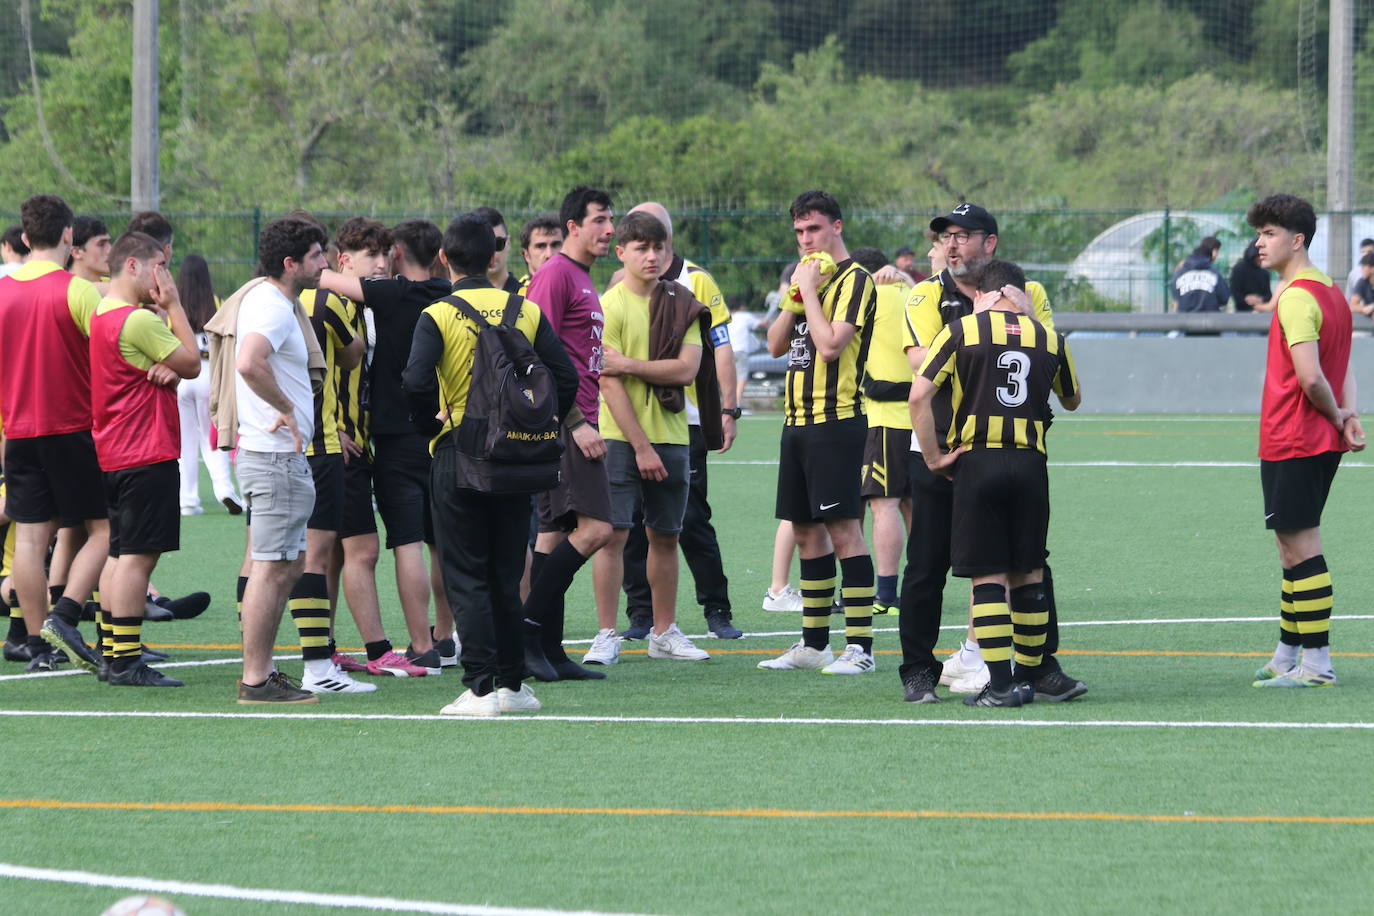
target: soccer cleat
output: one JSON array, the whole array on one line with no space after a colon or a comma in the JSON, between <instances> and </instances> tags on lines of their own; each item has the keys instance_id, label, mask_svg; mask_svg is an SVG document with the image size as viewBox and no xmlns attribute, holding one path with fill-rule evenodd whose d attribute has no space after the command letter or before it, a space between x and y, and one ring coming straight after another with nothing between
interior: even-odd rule
<instances>
[{"instance_id":1,"label":"soccer cleat","mask_svg":"<svg viewBox=\"0 0 1374 916\"><path fill-rule=\"evenodd\" d=\"M776 670L821 669L835 661L833 652L828 646L822 649L816 649L805 646L804 641L798 641L780 656L759 662L757 667L763 669Z\"/></svg>"},{"instance_id":2,"label":"soccer cleat","mask_svg":"<svg viewBox=\"0 0 1374 916\"><path fill-rule=\"evenodd\" d=\"M1088 688L1085 683L1065 675L1062 671L1056 669L1028 682L1033 689L1034 699L1051 702L1062 702L1074 699L1086 693Z\"/></svg>"},{"instance_id":3,"label":"soccer cleat","mask_svg":"<svg viewBox=\"0 0 1374 916\"><path fill-rule=\"evenodd\" d=\"M364 667L368 674L378 676L387 676L416 678L427 676L428 672L425 668L418 666L393 649L388 651L377 659L369 660Z\"/></svg>"},{"instance_id":4,"label":"soccer cleat","mask_svg":"<svg viewBox=\"0 0 1374 916\"><path fill-rule=\"evenodd\" d=\"M456 638L434 639L434 647L438 655L441 668L457 667L460 647Z\"/></svg>"},{"instance_id":5,"label":"soccer cleat","mask_svg":"<svg viewBox=\"0 0 1374 916\"><path fill-rule=\"evenodd\" d=\"M6 640L3 645L3 657L5 661L16 662L29 662L33 657L26 641L22 642Z\"/></svg>"},{"instance_id":6,"label":"soccer cleat","mask_svg":"<svg viewBox=\"0 0 1374 916\"><path fill-rule=\"evenodd\" d=\"M180 514L184 517L196 516L204 514L204 508L201 506L194 506L190 507L181 507Z\"/></svg>"},{"instance_id":7,"label":"soccer cleat","mask_svg":"<svg viewBox=\"0 0 1374 916\"><path fill-rule=\"evenodd\" d=\"M424 669L427 676L438 676L442 674L442 668L438 651L432 649L424 653L416 653L409 645L405 652L405 656L413 666Z\"/></svg>"},{"instance_id":8,"label":"soccer cleat","mask_svg":"<svg viewBox=\"0 0 1374 916\"><path fill-rule=\"evenodd\" d=\"M110 670L110 660L106 657L102 655L97 670L96 675L99 682L108 682Z\"/></svg>"},{"instance_id":9,"label":"soccer cleat","mask_svg":"<svg viewBox=\"0 0 1374 916\"><path fill-rule=\"evenodd\" d=\"M890 604L876 600L875 601L872 608L872 616L885 616L897 614L899 610L899 606L895 604Z\"/></svg>"},{"instance_id":10,"label":"soccer cleat","mask_svg":"<svg viewBox=\"0 0 1374 916\"><path fill-rule=\"evenodd\" d=\"M226 496L221 501L231 516L236 516L242 514L244 510L241 501L231 496Z\"/></svg>"},{"instance_id":11,"label":"soccer cleat","mask_svg":"<svg viewBox=\"0 0 1374 916\"><path fill-rule=\"evenodd\" d=\"M140 686L163 687L179 687L184 686L183 682L167 676L141 661L121 671L116 670L112 667L108 670L107 681L111 686Z\"/></svg>"},{"instance_id":12,"label":"soccer cleat","mask_svg":"<svg viewBox=\"0 0 1374 916\"><path fill-rule=\"evenodd\" d=\"M635 640L642 640L648 638L652 628L652 614L631 614L629 625L619 634L622 639Z\"/></svg>"},{"instance_id":13,"label":"soccer cleat","mask_svg":"<svg viewBox=\"0 0 1374 916\"><path fill-rule=\"evenodd\" d=\"M543 707L529 686L522 684L518 691L513 691L507 688L499 688L496 692L500 712L537 711Z\"/></svg>"},{"instance_id":14,"label":"soccer cleat","mask_svg":"<svg viewBox=\"0 0 1374 916\"><path fill-rule=\"evenodd\" d=\"M551 682L560 680L559 675L544 653L540 632L536 629L526 628L523 636L524 658L524 677L531 677L543 682Z\"/></svg>"},{"instance_id":15,"label":"soccer cleat","mask_svg":"<svg viewBox=\"0 0 1374 916\"><path fill-rule=\"evenodd\" d=\"M902 679L904 695L904 701L914 703L936 703L941 701L936 693L936 686L938 682L938 677L934 672L927 670L919 670L906 676Z\"/></svg>"},{"instance_id":16,"label":"soccer cleat","mask_svg":"<svg viewBox=\"0 0 1374 916\"><path fill-rule=\"evenodd\" d=\"M848 644L837 660L821 669L821 674L834 675L849 675L871 673L876 669L876 663L873 654L854 644Z\"/></svg>"},{"instance_id":17,"label":"soccer cleat","mask_svg":"<svg viewBox=\"0 0 1374 916\"><path fill-rule=\"evenodd\" d=\"M565 659L551 664L559 680L597 680L606 678L606 674L600 671L583 667L569 659Z\"/></svg>"},{"instance_id":18,"label":"soccer cleat","mask_svg":"<svg viewBox=\"0 0 1374 916\"><path fill-rule=\"evenodd\" d=\"M341 671L355 673L364 673L368 670L366 664L360 662L351 656L344 653L336 652L332 655L331 660Z\"/></svg>"},{"instance_id":19,"label":"soccer cleat","mask_svg":"<svg viewBox=\"0 0 1374 916\"><path fill-rule=\"evenodd\" d=\"M496 691L480 697L475 695L471 690L467 690L449 704L441 708L440 715L467 717L493 717L498 716L501 710L499 698Z\"/></svg>"},{"instance_id":20,"label":"soccer cleat","mask_svg":"<svg viewBox=\"0 0 1374 916\"><path fill-rule=\"evenodd\" d=\"M1023 691L1014 683L1006 691L996 691L990 684L985 687L975 696L966 697L963 705L982 707L1021 707L1024 702Z\"/></svg>"},{"instance_id":21,"label":"soccer cleat","mask_svg":"<svg viewBox=\"0 0 1374 916\"><path fill-rule=\"evenodd\" d=\"M709 653L696 647L681 631L675 622L661 634L649 634L647 657L654 659L686 660L695 661L710 659Z\"/></svg>"},{"instance_id":22,"label":"soccer cleat","mask_svg":"<svg viewBox=\"0 0 1374 916\"><path fill-rule=\"evenodd\" d=\"M298 683L280 671L273 671L261 685L251 686L239 682L237 703L241 705L274 704L294 704L317 703L319 698L313 693L300 687Z\"/></svg>"},{"instance_id":23,"label":"soccer cleat","mask_svg":"<svg viewBox=\"0 0 1374 916\"><path fill-rule=\"evenodd\" d=\"M92 673L96 672L98 664L98 657L85 643L78 629L54 614L49 614L45 620L40 631L42 636L55 646L65 646L75 657L78 666Z\"/></svg>"},{"instance_id":24,"label":"soccer cleat","mask_svg":"<svg viewBox=\"0 0 1374 916\"><path fill-rule=\"evenodd\" d=\"M732 622L732 615L730 611L721 609L715 609L704 612L709 631L713 636L723 639L740 639L744 634Z\"/></svg>"},{"instance_id":25,"label":"soccer cleat","mask_svg":"<svg viewBox=\"0 0 1374 916\"><path fill-rule=\"evenodd\" d=\"M341 670L337 665L331 664L328 670L319 675L313 675L307 667L301 682L302 688L312 693L334 693L341 694L374 692L377 688L375 684L357 681Z\"/></svg>"},{"instance_id":26,"label":"soccer cleat","mask_svg":"<svg viewBox=\"0 0 1374 916\"><path fill-rule=\"evenodd\" d=\"M944 661L940 677L940 684L950 686L954 682L976 674L982 675L987 669L980 654L976 650L968 651L962 645ZM973 692L979 692L986 683L985 681Z\"/></svg>"},{"instance_id":27,"label":"soccer cleat","mask_svg":"<svg viewBox=\"0 0 1374 916\"><path fill-rule=\"evenodd\" d=\"M770 589L766 590L761 606L764 611L783 612L800 612L803 608L801 592L789 585L776 594Z\"/></svg>"},{"instance_id":28,"label":"soccer cleat","mask_svg":"<svg viewBox=\"0 0 1374 916\"><path fill-rule=\"evenodd\" d=\"M167 622L175 619L173 612L158 600L149 595L145 597L145 603L143 619L149 622Z\"/></svg>"},{"instance_id":29,"label":"soccer cleat","mask_svg":"<svg viewBox=\"0 0 1374 916\"><path fill-rule=\"evenodd\" d=\"M1300 668L1295 668L1280 676L1264 680L1256 680L1251 686L1259 688L1328 688L1336 686L1337 680L1334 672L1324 673L1311 672Z\"/></svg>"},{"instance_id":30,"label":"soccer cleat","mask_svg":"<svg viewBox=\"0 0 1374 916\"><path fill-rule=\"evenodd\" d=\"M1259 681L1268 680L1283 676L1300 667L1300 654L1297 660L1290 667L1282 668L1276 666L1273 659L1269 661L1255 672L1254 680Z\"/></svg>"},{"instance_id":31,"label":"soccer cleat","mask_svg":"<svg viewBox=\"0 0 1374 916\"><path fill-rule=\"evenodd\" d=\"M583 657L582 664L587 665L592 664L604 666L614 665L619 662L620 644L620 638L614 629L605 628L598 631L591 645Z\"/></svg>"},{"instance_id":32,"label":"soccer cleat","mask_svg":"<svg viewBox=\"0 0 1374 916\"><path fill-rule=\"evenodd\" d=\"M26 665L25 670L33 672L42 671L53 671L58 670L63 661L59 659L57 652L43 652L31 657L30 661Z\"/></svg>"}]
</instances>

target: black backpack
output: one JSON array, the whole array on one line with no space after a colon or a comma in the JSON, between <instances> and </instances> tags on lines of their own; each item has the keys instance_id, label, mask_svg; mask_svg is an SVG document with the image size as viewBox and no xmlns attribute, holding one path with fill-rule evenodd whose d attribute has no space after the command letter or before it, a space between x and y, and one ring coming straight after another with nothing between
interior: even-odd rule
<instances>
[{"instance_id":1,"label":"black backpack","mask_svg":"<svg viewBox=\"0 0 1374 916\"><path fill-rule=\"evenodd\" d=\"M490 324L470 303L455 294L444 298L476 325L472 375L463 418L456 429L459 487L496 494L536 493L556 487L560 480L560 466L563 449L555 383L527 337L515 327L524 299L511 293L499 324Z\"/></svg>"}]
</instances>

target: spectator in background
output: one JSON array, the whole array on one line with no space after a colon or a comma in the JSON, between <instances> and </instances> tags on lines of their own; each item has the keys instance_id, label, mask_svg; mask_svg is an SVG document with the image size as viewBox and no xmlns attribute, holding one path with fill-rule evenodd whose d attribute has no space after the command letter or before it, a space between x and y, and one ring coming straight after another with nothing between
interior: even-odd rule
<instances>
[{"instance_id":1,"label":"spectator in background","mask_svg":"<svg viewBox=\"0 0 1374 916\"><path fill-rule=\"evenodd\" d=\"M30 250L23 240L23 229L18 225L12 225L6 229L0 239L0 276L4 276L15 271L22 265Z\"/></svg>"},{"instance_id":2,"label":"spectator in background","mask_svg":"<svg viewBox=\"0 0 1374 916\"><path fill-rule=\"evenodd\" d=\"M898 269L911 278L913 282L919 282L929 277L917 267L915 252L910 246L903 246L896 251L892 264Z\"/></svg>"},{"instance_id":3,"label":"spectator in background","mask_svg":"<svg viewBox=\"0 0 1374 916\"><path fill-rule=\"evenodd\" d=\"M728 328L736 369L736 404L742 404L744 391L748 378L748 358L758 347L759 342L753 331L757 321L756 316L744 311L744 298L736 297L729 305L731 316Z\"/></svg>"},{"instance_id":4,"label":"spectator in background","mask_svg":"<svg viewBox=\"0 0 1374 916\"><path fill-rule=\"evenodd\" d=\"M1219 312L1232 295L1226 280L1213 265L1220 251L1220 242L1213 236L1203 238L1197 247L1184 261L1171 280L1171 289L1177 312Z\"/></svg>"},{"instance_id":5,"label":"spectator in background","mask_svg":"<svg viewBox=\"0 0 1374 916\"><path fill-rule=\"evenodd\" d=\"M555 214L543 214L526 222L520 232L521 253L526 265L527 272L520 278L520 294L524 295L531 277L548 259L561 250L565 234L564 229Z\"/></svg>"},{"instance_id":6,"label":"spectator in background","mask_svg":"<svg viewBox=\"0 0 1374 916\"><path fill-rule=\"evenodd\" d=\"M1360 273L1360 278L1356 283L1349 298L1351 310L1367 316L1374 316L1374 249L1362 256L1357 266Z\"/></svg>"},{"instance_id":7,"label":"spectator in background","mask_svg":"<svg viewBox=\"0 0 1374 916\"><path fill-rule=\"evenodd\" d=\"M109 257L112 241L106 224L98 218L86 216L77 216L74 221L72 246L65 269L96 285L103 295L107 290L110 270Z\"/></svg>"},{"instance_id":8,"label":"spectator in background","mask_svg":"<svg viewBox=\"0 0 1374 916\"><path fill-rule=\"evenodd\" d=\"M1236 261L1231 270L1229 283L1236 313L1257 311L1268 312L1273 311L1272 298L1271 276L1269 271L1259 265L1259 254L1256 244L1252 241L1247 246L1241 258Z\"/></svg>"},{"instance_id":9,"label":"spectator in background","mask_svg":"<svg viewBox=\"0 0 1374 916\"><path fill-rule=\"evenodd\" d=\"M1363 257L1374 252L1374 239L1364 237L1359 244L1360 257L1356 259L1348 275L1345 290L1347 296L1354 295L1355 287L1362 278L1361 263Z\"/></svg>"},{"instance_id":10,"label":"spectator in background","mask_svg":"<svg viewBox=\"0 0 1374 916\"><path fill-rule=\"evenodd\" d=\"M215 497L233 515L241 514L243 500L235 488L227 452L219 450L211 438L213 430L209 409L210 377L208 362L208 339L203 328L219 307L219 300L214 294L207 262L200 254L188 254L182 262L176 283L180 301L197 344L203 371L196 377L182 380L177 389L181 436L180 479L180 506L182 516L203 514L199 492L199 472L198 451L210 474Z\"/></svg>"}]
</instances>

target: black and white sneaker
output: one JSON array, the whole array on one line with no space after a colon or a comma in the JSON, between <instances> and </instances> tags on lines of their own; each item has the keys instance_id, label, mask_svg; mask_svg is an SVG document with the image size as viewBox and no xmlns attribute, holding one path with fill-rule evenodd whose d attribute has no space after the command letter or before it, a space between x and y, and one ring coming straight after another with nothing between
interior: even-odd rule
<instances>
[{"instance_id":1,"label":"black and white sneaker","mask_svg":"<svg viewBox=\"0 0 1374 916\"><path fill-rule=\"evenodd\" d=\"M1085 683L1065 675L1061 670L1054 670L1031 682L1035 698L1050 702L1062 702L1074 699L1086 693L1088 688Z\"/></svg>"},{"instance_id":2,"label":"black and white sneaker","mask_svg":"<svg viewBox=\"0 0 1374 916\"><path fill-rule=\"evenodd\" d=\"M919 670L905 676L902 680L904 693L904 701L914 703L935 703L940 702L940 698L935 694L939 676L938 671Z\"/></svg>"},{"instance_id":3,"label":"black and white sneaker","mask_svg":"<svg viewBox=\"0 0 1374 916\"><path fill-rule=\"evenodd\" d=\"M107 682L112 686L140 686L163 687L179 687L184 686L183 682L167 676L140 661L122 670L117 670L111 665L108 671Z\"/></svg>"},{"instance_id":4,"label":"black and white sneaker","mask_svg":"<svg viewBox=\"0 0 1374 916\"><path fill-rule=\"evenodd\" d=\"M965 705L981 707L1019 707L1023 705L1023 694L1018 685L1012 684L1004 691L997 691L989 684L983 688L981 692L974 696L967 697L964 701Z\"/></svg>"}]
</instances>

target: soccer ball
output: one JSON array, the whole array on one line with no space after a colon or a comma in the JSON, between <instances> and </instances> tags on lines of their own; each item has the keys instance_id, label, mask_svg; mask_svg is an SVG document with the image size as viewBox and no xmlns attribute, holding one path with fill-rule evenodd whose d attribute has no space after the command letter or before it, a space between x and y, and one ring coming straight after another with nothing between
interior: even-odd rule
<instances>
[{"instance_id":1,"label":"soccer ball","mask_svg":"<svg viewBox=\"0 0 1374 916\"><path fill-rule=\"evenodd\" d=\"M185 916L184 911L174 903L164 898L148 895L137 895L124 898L116 902L104 911L100 916Z\"/></svg>"}]
</instances>

